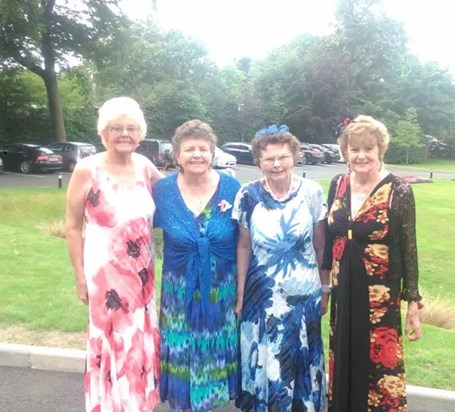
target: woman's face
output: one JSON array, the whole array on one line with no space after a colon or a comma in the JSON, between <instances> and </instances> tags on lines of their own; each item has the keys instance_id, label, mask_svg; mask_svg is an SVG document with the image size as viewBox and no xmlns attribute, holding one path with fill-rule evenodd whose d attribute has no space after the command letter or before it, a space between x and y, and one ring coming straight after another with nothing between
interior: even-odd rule
<instances>
[{"instance_id":1,"label":"woman's face","mask_svg":"<svg viewBox=\"0 0 455 412\"><path fill-rule=\"evenodd\" d=\"M202 174L207 172L211 166L213 157L213 153L209 142L201 138L189 136L183 139L180 144L180 148L176 158L178 165L180 166L184 173L195 174Z\"/></svg>"},{"instance_id":2,"label":"woman's face","mask_svg":"<svg viewBox=\"0 0 455 412\"><path fill-rule=\"evenodd\" d=\"M110 123L103 134L107 151L111 150L120 153L132 153L137 147L141 139L140 132L138 125L133 119L127 116L122 116L110 122Z\"/></svg>"},{"instance_id":3,"label":"woman's face","mask_svg":"<svg viewBox=\"0 0 455 412\"><path fill-rule=\"evenodd\" d=\"M288 144L268 144L264 150L261 150L261 156L259 160L259 166L262 171L269 182L279 183L288 182L291 176L294 164L294 158Z\"/></svg>"},{"instance_id":4,"label":"woman's face","mask_svg":"<svg viewBox=\"0 0 455 412\"><path fill-rule=\"evenodd\" d=\"M376 142L349 142L347 146L347 158L350 170L358 174L374 172L379 171L380 167L379 148Z\"/></svg>"}]
</instances>

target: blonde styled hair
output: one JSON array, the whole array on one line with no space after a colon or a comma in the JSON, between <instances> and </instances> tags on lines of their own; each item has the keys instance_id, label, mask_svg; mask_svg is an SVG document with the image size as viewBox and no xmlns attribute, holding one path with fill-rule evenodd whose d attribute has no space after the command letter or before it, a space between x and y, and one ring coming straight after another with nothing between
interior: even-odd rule
<instances>
[{"instance_id":1,"label":"blonde styled hair","mask_svg":"<svg viewBox=\"0 0 455 412\"><path fill-rule=\"evenodd\" d=\"M340 150L344 158L347 159L347 148L349 143L353 144L360 143L368 145L369 144L377 145L379 150L379 158L381 162L388 147L390 139L386 126L381 122L370 116L364 115L358 115L352 122L347 125L339 137L337 141L340 146Z\"/></svg>"},{"instance_id":2,"label":"blonde styled hair","mask_svg":"<svg viewBox=\"0 0 455 412\"><path fill-rule=\"evenodd\" d=\"M98 133L101 138L104 145L105 143L104 134L112 122L121 117L129 117L136 123L139 129L139 136L140 140L144 139L147 131L147 127L143 113L138 103L133 98L123 96L121 97L116 97L106 101L99 109L97 127Z\"/></svg>"}]
</instances>

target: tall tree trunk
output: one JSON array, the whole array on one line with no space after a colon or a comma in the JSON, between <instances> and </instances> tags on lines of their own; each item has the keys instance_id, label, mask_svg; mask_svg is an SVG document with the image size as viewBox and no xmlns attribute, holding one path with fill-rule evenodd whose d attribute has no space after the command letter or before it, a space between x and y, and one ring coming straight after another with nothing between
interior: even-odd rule
<instances>
[{"instance_id":1,"label":"tall tree trunk","mask_svg":"<svg viewBox=\"0 0 455 412\"><path fill-rule=\"evenodd\" d=\"M66 140L66 135L64 123L62 106L58 89L57 78L55 69L56 65L55 46L52 37L52 24L53 18L52 16L55 5L55 0L49 0L45 3L44 14L45 27L43 31L41 39L42 45L41 47L44 60L44 71L42 75L43 80L44 80L47 93L49 109L51 120L53 139L59 142Z\"/></svg>"},{"instance_id":2,"label":"tall tree trunk","mask_svg":"<svg viewBox=\"0 0 455 412\"><path fill-rule=\"evenodd\" d=\"M57 79L55 73L51 74L51 75L46 71L43 78L45 85L47 93L49 109L51 119L52 133L52 139L59 142L66 141L66 134L63 117L63 111L59 93L58 92Z\"/></svg>"}]
</instances>

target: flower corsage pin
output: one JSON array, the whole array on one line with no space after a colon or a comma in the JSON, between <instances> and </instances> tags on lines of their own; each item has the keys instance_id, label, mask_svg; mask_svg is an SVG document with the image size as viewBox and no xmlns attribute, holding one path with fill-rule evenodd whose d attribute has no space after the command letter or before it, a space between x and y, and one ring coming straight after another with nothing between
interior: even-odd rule
<instances>
[{"instance_id":1,"label":"flower corsage pin","mask_svg":"<svg viewBox=\"0 0 455 412\"><path fill-rule=\"evenodd\" d=\"M223 199L218 204L219 210L220 208L220 213L223 213L232 208L232 206L228 201Z\"/></svg>"}]
</instances>

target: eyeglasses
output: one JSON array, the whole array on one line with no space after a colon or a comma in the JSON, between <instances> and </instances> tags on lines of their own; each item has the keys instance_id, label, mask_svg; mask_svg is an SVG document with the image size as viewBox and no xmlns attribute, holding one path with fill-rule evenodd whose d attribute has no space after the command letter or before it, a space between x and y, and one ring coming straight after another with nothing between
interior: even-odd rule
<instances>
[{"instance_id":1,"label":"eyeglasses","mask_svg":"<svg viewBox=\"0 0 455 412\"><path fill-rule=\"evenodd\" d=\"M287 163L292 159L292 156L288 155L284 155L284 156L277 157L273 157L261 159L262 160L260 161L266 165L271 166L273 165L278 161L280 165Z\"/></svg>"},{"instance_id":2,"label":"eyeglasses","mask_svg":"<svg viewBox=\"0 0 455 412\"><path fill-rule=\"evenodd\" d=\"M130 126L126 127L118 126L111 126L109 129L109 131L117 135L118 135L122 134L126 129L127 134L130 135L135 135L139 130L139 128L138 127Z\"/></svg>"}]
</instances>

